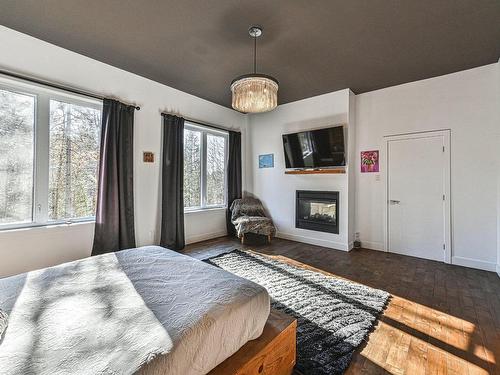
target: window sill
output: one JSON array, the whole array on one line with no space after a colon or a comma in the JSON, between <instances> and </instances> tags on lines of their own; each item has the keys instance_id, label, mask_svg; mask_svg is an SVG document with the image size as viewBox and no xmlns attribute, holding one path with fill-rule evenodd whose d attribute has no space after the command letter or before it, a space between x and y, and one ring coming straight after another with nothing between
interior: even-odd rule
<instances>
[{"instance_id":1,"label":"window sill","mask_svg":"<svg viewBox=\"0 0 500 375\"><path fill-rule=\"evenodd\" d=\"M0 233L6 233L23 231L32 230L34 231L47 229L48 230L54 230L66 228L77 228L81 226L91 224L95 224L95 219L91 219L87 220L83 220L71 222L59 222L39 224L35 224L14 226L9 226L11 227L5 226L4 228L0 227Z\"/></svg>"},{"instance_id":2,"label":"window sill","mask_svg":"<svg viewBox=\"0 0 500 375\"><path fill-rule=\"evenodd\" d=\"M185 210L184 213L186 215L197 213L209 212L226 211L227 208L225 206L221 206L219 207L213 207L201 208Z\"/></svg>"}]
</instances>

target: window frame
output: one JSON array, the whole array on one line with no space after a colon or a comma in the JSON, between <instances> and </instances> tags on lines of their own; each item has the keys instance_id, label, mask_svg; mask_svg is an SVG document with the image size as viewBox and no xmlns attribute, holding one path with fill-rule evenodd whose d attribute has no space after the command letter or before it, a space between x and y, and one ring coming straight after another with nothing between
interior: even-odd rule
<instances>
[{"instance_id":1,"label":"window frame","mask_svg":"<svg viewBox=\"0 0 500 375\"><path fill-rule=\"evenodd\" d=\"M227 208L227 180L228 150L229 132L190 122L187 119L184 124L184 129L199 132L201 132L201 151L200 193L201 197L200 198L201 205L192 207L184 207L184 212L187 213ZM207 134L224 138L224 200L223 204L207 205L207 180L206 176L207 166Z\"/></svg>"},{"instance_id":2,"label":"window frame","mask_svg":"<svg viewBox=\"0 0 500 375\"><path fill-rule=\"evenodd\" d=\"M50 118L50 101L54 100L101 110L102 117L103 101L86 96L52 88L39 84L24 81L16 78L10 78L0 75L0 89L23 95L34 96L34 125L33 148L33 178L31 218L30 222L0 224L0 231L18 229L90 222L95 222L95 215L91 216L61 220L49 220L49 176Z\"/></svg>"}]
</instances>

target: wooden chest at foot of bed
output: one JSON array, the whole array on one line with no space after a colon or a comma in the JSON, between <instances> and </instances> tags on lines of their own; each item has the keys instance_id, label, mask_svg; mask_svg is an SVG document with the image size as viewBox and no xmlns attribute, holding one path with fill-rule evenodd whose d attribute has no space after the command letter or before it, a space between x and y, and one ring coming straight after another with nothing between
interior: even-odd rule
<instances>
[{"instance_id":1,"label":"wooden chest at foot of bed","mask_svg":"<svg viewBox=\"0 0 500 375\"><path fill-rule=\"evenodd\" d=\"M287 315L272 309L270 315L267 321L262 334L259 338L247 342L241 349L210 372L209 375L288 375L292 374L296 359L296 329L297 323L295 319Z\"/></svg>"}]
</instances>

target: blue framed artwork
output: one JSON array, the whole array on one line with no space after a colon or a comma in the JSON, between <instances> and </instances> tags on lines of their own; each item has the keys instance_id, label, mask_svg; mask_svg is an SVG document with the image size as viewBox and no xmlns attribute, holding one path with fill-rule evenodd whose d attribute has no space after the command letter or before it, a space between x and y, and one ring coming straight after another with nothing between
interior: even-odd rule
<instances>
[{"instance_id":1,"label":"blue framed artwork","mask_svg":"<svg viewBox=\"0 0 500 375\"><path fill-rule=\"evenodd\" d=\"M274 154L266 154L262 155L259 155L259 168L273 168L274 166Z\"/></svg>"}]
</instances>

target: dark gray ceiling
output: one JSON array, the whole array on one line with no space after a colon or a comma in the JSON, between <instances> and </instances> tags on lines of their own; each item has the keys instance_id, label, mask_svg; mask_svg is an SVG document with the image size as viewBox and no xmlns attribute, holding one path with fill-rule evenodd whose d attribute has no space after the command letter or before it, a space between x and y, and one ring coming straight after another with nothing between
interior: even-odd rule
<instances>
[{"instance_id":1,"label":"dark gray ceiling","mask_svg":"<svg viewBox=\"0 0 500 375\"><path fill-rule=\"evenodd\" d=\"M0 0L0 24L220 104L230 107L230 82L234 77L252 71L252 41L246 31L251 24L261 24L265 31L258 44L258 71L277 77L280 82L279 100L280 104L349 87L358 93L462 70L498 61L500 53L500 0L253 0L249 1L215 0Z\"/></svg>"}]
</instances>

